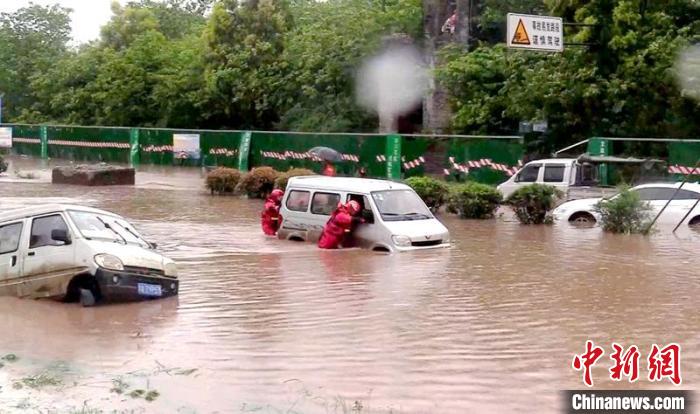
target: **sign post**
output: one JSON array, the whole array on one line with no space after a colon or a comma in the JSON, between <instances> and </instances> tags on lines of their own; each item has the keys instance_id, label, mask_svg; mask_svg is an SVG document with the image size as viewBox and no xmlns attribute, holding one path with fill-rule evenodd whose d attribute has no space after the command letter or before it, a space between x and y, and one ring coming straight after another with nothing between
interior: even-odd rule
<instances>
[{"instance_id":1,"label":"sign post","mask_svg":"<svg viewBox=\"0 0 700 414\"><path fill-rule=\"evenodd\" d=\"M139 128L131 128L130 131L130 152L129 156L130 164L133 167L138 166L140 162L140 155L139 150L140 152Z\"/></svg>"},{"instance_id":2,"label":"sign post","mask_svg":"<svg viewBox=\"0 0 700 414\"><path fill-rule=\"evenodd\" d=\"M173 134L173 153L176 158L182 160L194 160L198 161L201 159L200 138L200 134Z\"/></svg>"},{"instance_id":3,"label":"sign post","mask_svg":"<svg viewBox=\"0 0 700 414\"><path fill-rule=\"evenodd\" d=\"M249 158L251 143L252 135L252 131L244 131L241 136L241 140L239 146L239 150L238 169L243 172L244 172L249 170Z\"/></svg>"},{"instance_id":4,"label":"sign post","mask_svg":"<svg viewBox=\"0 0 700 414\"><path fill-rule=\"evenodd\" d=\"M389 134L386 138L386 158L387 178L396 180L401 178L401 161L402 147L401 149L402 139L401 135L395 134Z\"/></svg>"},{"instance_id":5,"label":"sign post","mask_svg":"<svg viewBox=\"0 0 700 414\"><path fill-rule=\"evenodd\" d=\"M563 22L562 18L549 16L543 16L509 13L507 16L507 44L509 48L525 49L542 51L561 52L564 50L564 43Z\"/></svg>"},{"instance_id":6,"label":"sign post","mask_svg":"<svg viewBox=\"0 0 700 414\"><path fill-rule=\"evenodd\" d=\"M41 159L45 161L46 160L48 159L48 127L44 125L40 126L40 132L41 154Z\"/></svg>"}]
</instances>

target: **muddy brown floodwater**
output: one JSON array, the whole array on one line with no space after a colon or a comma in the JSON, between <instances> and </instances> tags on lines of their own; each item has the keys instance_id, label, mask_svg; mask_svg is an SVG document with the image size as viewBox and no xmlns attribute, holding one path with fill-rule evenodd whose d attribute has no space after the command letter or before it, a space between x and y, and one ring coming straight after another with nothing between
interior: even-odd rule
<instances>
[{"instance_id":1,"label":"muddy brown floodwater","mask_svg":"<svg viewBox=\"0 0 700 414\"><path fill-rule=\"evenodd\" d=\"M391 255L356 250L324 252L311 245L263 238L258 225L260 202L228 197L211 197L202 190L199 170L152 169L141 172L134 188L88 188L42 184L43 175L32 184L0 181L0 209L46 200L74 202L108 209L128 217L165 253L179 262L182 289L178 298L144 303L83 308L76 304L0 298L0 353L19 357L0 368L0 412L113 412L176 413L519 413L523 412L556 413L562 408L559 390L583 388L581 374L570 367L574 353L583 353L586 339L592 339L607 352L592 374L597 388L672 388L668 382L652 384L646 378L646 355L652 344L681 343L683 389L695 389L700 380L700 341L697 299L700 295L698 233L684 228L676 237L665 227L650 238L606 235L597 228L581 229L563 225L540 227L519 226L507 215L496 221L464 221L442 215L454 238L450 249ZM614 383L607 377L611 342L639 346L642 353L642 379L634 384Z\"/></svg>"}]
</instances>

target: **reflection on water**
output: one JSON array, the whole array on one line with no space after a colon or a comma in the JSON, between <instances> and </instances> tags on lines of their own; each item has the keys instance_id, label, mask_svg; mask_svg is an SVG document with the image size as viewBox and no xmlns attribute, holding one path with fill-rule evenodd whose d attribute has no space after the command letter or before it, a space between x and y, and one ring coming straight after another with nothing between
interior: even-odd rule
<instances>
[{"instance_id":1,"label":"reflection on water","mask_svg":"<svg viewBox=\"0 0 700 414\"><path fill-rule=\"evenodd\" d=\"M700 378L696 299L700 293L697 247L700 234L684 229L675 237L665 228L650 238L605 235L598 228L576 229L569 226L525 227L510 221L465 221L442 217L454 236L452 249L392 255L376 254L361 250L319 251L312 245L265 238L258 229L260 202L227 197L209 197L200 187L199 170L180 170L173 176L156 171L149 182L132 188L91 188L0 183L0 209L20 205L41 197L102 207L129 217L145 235L180 264L182 282L179 299L91 308L49 302L0 298L0 353L17 353L19 360L0 369L0 412L20 406L31 409L90 407L148 412L279 412L342 413L363 407L361 412L440 413L487 412L559 412L558 390L582 387L579 373L570 369L572 355L582 352L587 338L606 348L614 341L648 350L652 343L679 342L683 347L684 388L693 388ZM43 372L60 378L60 385L14 390L12 383ZM607 380L607 361L594 368L596 388L652 388L651 383L615 384ZM153 402L127 396L134 389L157 390L161 395ZM127 392L119 394L114 389L119 380L128 384ZM169 185L181 190L162 190Z\"/></svg>"}]
</instances>

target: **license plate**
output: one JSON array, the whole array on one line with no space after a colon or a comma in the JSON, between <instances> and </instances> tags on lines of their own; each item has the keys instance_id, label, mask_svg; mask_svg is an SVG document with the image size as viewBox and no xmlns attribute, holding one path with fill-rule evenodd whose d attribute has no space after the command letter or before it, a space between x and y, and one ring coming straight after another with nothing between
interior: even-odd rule
<instances>
[{"instance_id":1,"label":"license plate","mask_svg":"<svg viewBox=\"0 0 700 414\"><path fill-rule=\"evenodd\" d=\"M162 296L162 290L160 285L147 284L143 283L137 283L138 294L145 296L158 296L158 297Z\"/></svg>"}]
</instances>

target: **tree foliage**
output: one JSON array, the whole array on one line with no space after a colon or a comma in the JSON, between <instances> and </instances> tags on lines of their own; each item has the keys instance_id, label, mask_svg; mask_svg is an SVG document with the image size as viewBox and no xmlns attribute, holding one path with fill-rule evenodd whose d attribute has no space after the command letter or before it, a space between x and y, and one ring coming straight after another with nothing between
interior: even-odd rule
<instances>
[{"instance_id":1,"label":"tree foliage","mask_svg":"<svg viewBox=\"0 0 700 414\"><path fill-rule=\"evenodd\" d=\"M569 46L562 54L544 54L507 50L501 45L480 45L468 54L457 48L449 48L444 51L446 63L437 74L449 86L454 110L453 128L455 132L502 133L517 131L519 121L548 120L550 131L541 145L547 151L592 136L635 136L690 137L700 127L700 111L697 104L681 95L673 69L679 50L698 39L697 22L700 10L697 4L681 0L655 1L635 0L549 1L545 4L557 13L580 23L590 24L577 32L566 31L567 42L589 44L590 48Z\"/></svg>"},{"instance_id":2,"label":"tree foliage","mask_svg":"<svg viewBox=\"0 0 700 414\"><path fill-rule=\"evenodd\" d=\"M0 94L4 94L4 114L11 119L19 115L36 101L34 91L27 87L33 76L42 74L54 64L55 60L61 56L67 49L67 44L70 39L70 21L69 14L70 10L57 5L48 7L32 4L13 13L0 13Z\"/></svg>"},{"instance_id":3,"label":"tree foliage","mask_svg":"<svg viewBox=\"0 0 700 414\"><path fill-rule=\"evenodd\" d=\"M196 128L244 128L331 131L374 131L377 118L358 107L354 93L355 72L363 60L379 49L384 35L408 32L420 47L422 36L422 5L420 0L139 0L113 6L113 17L103 28L99 40L77 47L69 45L69 10L58 6L47 7L32 5L0 16L0 93L5 93L5 114L10 121ZM445 47L437 75L451 93L453 132L515 134L521 121L548 120L549 132L535 145L544 152L596 135L695 137L700 126L699 105L683 94L678 85L674 64L681 49L699 40L700 5L688 0L480 0L477 4L473 43L468 51L462 46ZM567 47L563 53L548 54L508 50L503 46L505 16L508 12L553 13L569 21L591 25L566 29L566 41L590 45Z\"/></svg>"}]
</instances>

